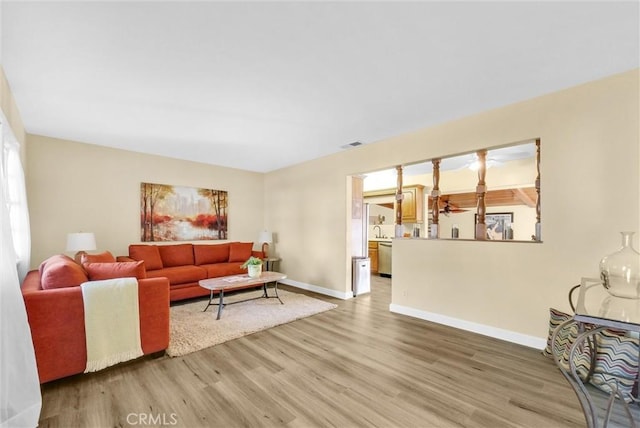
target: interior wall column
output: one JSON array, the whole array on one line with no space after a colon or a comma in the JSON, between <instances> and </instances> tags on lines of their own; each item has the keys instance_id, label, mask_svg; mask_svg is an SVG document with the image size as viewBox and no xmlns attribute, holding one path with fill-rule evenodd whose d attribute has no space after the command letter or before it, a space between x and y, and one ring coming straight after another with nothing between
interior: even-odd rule
<instances>
[{"instance_id":1,"label":"interior wall column","mask_svg":"<svg viewBox=\"0 0 640 428\"><path fill-rule=\"evenodd\" d=\"M431 208L432 212L432 223L430 227L429 233L429 237L437 240L440 236L439 221L439 202L441 193L439 188L440 172L440 165L441 159L432 159L433 171L433 188L431 194L432 200L432 204Z\"/></svg>"},{"instance_id":2,"label":"interior wall column","mask_svg":"<svg viewBox=\"0 0 640 428\"><path fill-rule=\"evenodd\" d=\"M541 241L541 208L540 185L540 139L536 139L536 162L537 176L535 180L536 200L536 213L535 236L535 241Z\"/></svg>"},{"instance_id":3,"label":"interior wall column","mask_svg":"<svg viewBox=\"0 0 640 428\"><path fill-rule=\"evenodd\" d=\"M485 221L486 211L486 203L485 199L486 193L486 184L485 180L486 176L486 158L487 150L481 150L477 152L479 168L478 169L478 183L476 188L477 206L477 221L475 231L475 240L486 240L487 234L487 230Z\"/></svg>"},{"instance_id":4,"label":"interior wall column","mask_svg":"<svg viewBox=\"0 0 640 428\"><path fill-rule=\"evenodd\" d=\"M351 176L352 183L351 188L352 195L351 226L351 241L352 245L351 252L351 257L362 257L366 256L367 246L367 238L364 231L368 221L364 214L364 201L363 196L364 176Z\"/></svg>"},{"instance_id":5,"label":"interior wall column","mask_svg":"<svg viewBox=\"0 0 640 428\"><path fill-rule=\"evenodd\" d=\"M403 237L402 216L402 205L403 195L402 191L403 181L403 170L401 165L396 166L397 178L397 184L395 197L396 201L395 226L395 237Z\"/></svg>"}]
</instances>

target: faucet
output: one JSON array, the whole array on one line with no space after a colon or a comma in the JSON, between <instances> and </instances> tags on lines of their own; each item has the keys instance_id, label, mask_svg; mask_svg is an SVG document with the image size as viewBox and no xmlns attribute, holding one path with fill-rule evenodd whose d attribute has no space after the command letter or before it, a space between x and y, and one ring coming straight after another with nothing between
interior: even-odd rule
<instances>
[{"instance_id":1,"label":"faucet","mask_svg":"<svg viewBox=\"0 0 640 428\"><path fill-rule=\"evenodd\" d=\"M378 234L376 234L375 238L380 238L381 236L381 227L379 225L375 225L373 228L374 232L377 227L378 229Z\"/></svg>"}]
</instances>

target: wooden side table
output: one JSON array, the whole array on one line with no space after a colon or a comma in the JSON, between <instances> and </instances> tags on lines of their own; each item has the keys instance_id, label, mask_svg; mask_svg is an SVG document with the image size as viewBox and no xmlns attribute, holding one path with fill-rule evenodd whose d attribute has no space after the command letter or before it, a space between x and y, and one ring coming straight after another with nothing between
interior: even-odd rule
<instances>
[{"instance_id":1,"label":"wooden side table","mask_svg":"<svg viewBox=\"0 0 640 428\"><path fill-rule=\"evenodd\" d=\"M266 257L268 258L264 258L263 261L265 265L265 271L272 271L274 267L274 264L279 262L281 259L282 258L272 257Z\"/></svg>"}]
</instances>

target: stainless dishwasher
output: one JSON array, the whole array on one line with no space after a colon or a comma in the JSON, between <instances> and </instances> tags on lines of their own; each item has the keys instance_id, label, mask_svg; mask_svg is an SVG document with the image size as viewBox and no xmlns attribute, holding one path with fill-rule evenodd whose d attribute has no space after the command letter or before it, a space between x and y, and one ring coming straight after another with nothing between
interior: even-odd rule
<instances>
[{"instance_id":1,"label":"stainless dishwasher","mask_svg":"<svg viewBox=\"0 0 640 428\"><path fill-rule=\"evenodd\" d=\"M392 256L392 242L378 242L378 255L379 259L378 272L380 276L391 277L392 271L392 262L391 264Z\"/></svg>"}]
</instances>

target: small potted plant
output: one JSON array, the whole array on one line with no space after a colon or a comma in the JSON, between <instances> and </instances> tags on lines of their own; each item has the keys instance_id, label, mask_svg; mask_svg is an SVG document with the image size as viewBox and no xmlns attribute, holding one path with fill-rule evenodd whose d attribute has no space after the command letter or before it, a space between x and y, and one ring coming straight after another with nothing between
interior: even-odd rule
<instances>
[{"instance_id":1,"label":"small potted plant","mask_svg":"<svg viewBox=\"0 0 640 428\"><path fill-rule=\"evenodd\" d=\"M253 278L257 278L261 276L263 260L262 259L252 256L241 265L241 269L248 269L248 273L249 277Z\"/></svg>"}]
</instances>

